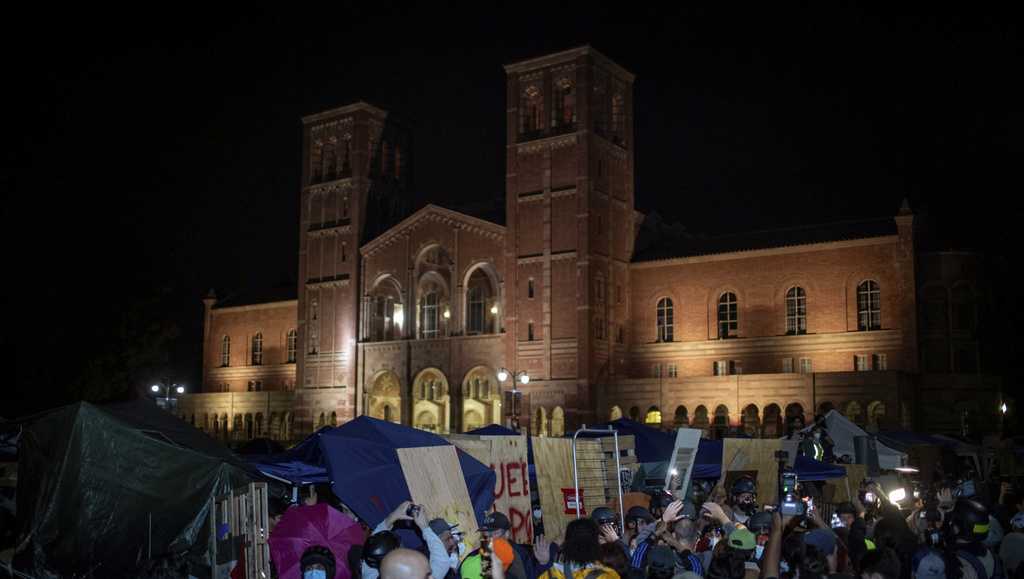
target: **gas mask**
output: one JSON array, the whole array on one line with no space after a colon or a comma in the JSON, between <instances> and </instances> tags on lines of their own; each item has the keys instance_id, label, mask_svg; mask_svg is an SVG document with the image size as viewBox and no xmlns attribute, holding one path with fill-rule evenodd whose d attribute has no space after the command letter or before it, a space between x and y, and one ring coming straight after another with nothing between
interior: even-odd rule
<instances>
[{"instance_id":1,"label":"gas mask","mask_svg":"<svg viewBox=\"0 0 1024 579\"><path fill-rule=\"evenodd\" d=\"M752 497L750 500L745 499L738 503L736 507L737 509L748 516L751 516L756 513L757 506Z\"/></svg>"}]
</instances>

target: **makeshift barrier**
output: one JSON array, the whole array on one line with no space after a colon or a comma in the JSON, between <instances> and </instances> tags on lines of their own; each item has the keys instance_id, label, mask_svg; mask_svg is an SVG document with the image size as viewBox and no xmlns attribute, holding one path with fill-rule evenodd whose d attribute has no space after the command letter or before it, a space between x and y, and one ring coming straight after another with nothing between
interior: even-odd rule
<instances>
[{"instance_id":1,"label":"makeshift barrier","mask_svg":"<svg viewBox=\"0 0 1024 579\"><path fill-rule=\"evenodd\" d=\"M494 495L495 497L494 510L507 516L511 524L512 542L529 544L533 542L533 527L531 509L529 471L527 459L527 441L525 436L495 436L451 435L446 438L458 448L493 470L496 476Z\"/></svg>"},{"instance_id":2,"label":"makeshift barrier","mask_svg":"<svg viewBox=\"0 0 1024 579\"><path fill-rule=\"evenodd\" d=\"M234 489L230 494L217 496L211 499L210 512L210 559L218 568L221 561L237 561L245 566L245 579L261 579L270 576L270 556L268 540L268 499L266 483L251 483L245 487Z\"/></svg>"},{"instance_id":3,"label":"makeshift barrier","mask_svg":"<svg viewBox=\"0 0 1024 579\"><path fill-rule=\"evenodd\" d=\"M477 522L455 447L449 445L417 448L398 448L397 452L402 471L413 502L424 507L427 511L429 518L443 517L448 523L457 523L464 534L464 541L471 551L478 546L479 538Z\"/></svg>"}]
</instances>

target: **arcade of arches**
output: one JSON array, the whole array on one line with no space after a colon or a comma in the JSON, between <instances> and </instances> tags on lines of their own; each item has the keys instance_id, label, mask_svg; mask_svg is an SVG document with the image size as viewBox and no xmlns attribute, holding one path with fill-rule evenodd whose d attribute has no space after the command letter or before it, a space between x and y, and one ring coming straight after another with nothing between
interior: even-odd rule
<instances>
[{"instance_id":1,"label":"arcade of arches","mask_svg":"<svg viewBox=\"0 0 1024 579\"><path fill-rule=\"evenodd\" d=\"M607 416L609 420L617 420L625 416L635 421L641 421L647 425L668 430L685 427L700 429L706 438L719 438L732 435L743 435L754 438L775 438L784 436L812 420L813 416L802 404L794 402L785 405L785 410L779 403L772 403L761 409L755 404L748 404L733 418L731 408L723 404L716 405L713 410L702 404L691 407L678 404L669 416L657 406L650 406L643 415L637 406L630 407L626 415L620 406L610 406ZM834 409L859 426L870 432L876 432L887 425L886 403L878 400L867 402L851 400L837 405L829 401L819 403L817 413L823 415Z\"/></svg>"}]
</instances>

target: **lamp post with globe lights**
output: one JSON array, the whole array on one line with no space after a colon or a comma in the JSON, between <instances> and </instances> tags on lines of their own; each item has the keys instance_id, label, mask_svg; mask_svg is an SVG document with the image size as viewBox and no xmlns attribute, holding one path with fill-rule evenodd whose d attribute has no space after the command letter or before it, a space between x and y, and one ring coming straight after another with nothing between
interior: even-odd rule
<instances>
[{"instance_id":1,"label":"lamp post with globe lights","mask_svg":"<svg viewBox=\"0 0 1024 579\"><path fill-rule=\"evenodd\" d=\"M177 398L171 396L172 392L178 394L185 394L185 384L172 383L166 380L159 384L153 384L150 389L154 394L159 406L161 399L163 402L162 407L166 410L171 409L172 401L176 402ZM163 393L162 397L159 395Z\"/></svg>"},{"instance_id":2,"label":"lamp post with globe lights","mask_svg":"<svg viewBox=\"0 0 1024 579\"><path fill-rule=\"evenodd\" d=\"M503 383L511 378L512 382L512 427L517 433L519 430L519 415L518 400L522 393L518 389L517 384L527 385L531 379L526 371L519 372L515 371L511 371L505 368L499 368L497 375L499 383Z\"/></svg>"}]
</instances>

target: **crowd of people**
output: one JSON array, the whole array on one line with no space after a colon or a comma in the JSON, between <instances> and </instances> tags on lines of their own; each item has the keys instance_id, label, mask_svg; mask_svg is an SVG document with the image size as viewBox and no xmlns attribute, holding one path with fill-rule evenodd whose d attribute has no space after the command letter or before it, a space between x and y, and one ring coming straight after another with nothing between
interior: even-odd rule
<instances>
[{"instance_id":1,"label":"crowd of people","mask_svg":"<svg viewBox=\"0 0 1024 579\"><path fill-rule=\"evenodd\" d=\"M834 505L826 521L813 503L819 490L812 482L797 488L800 513L781 506L785 499L760 500L755 480L741 476L728 487L694 480L686 493L654 492L647 507L633 506L621 520L619 512L607 507L594 508L589 516L569 522L559 545L538 536L531 546L513 542L508 518L497 512L487 515L473 550L467 549L464 535L455 523L429 515L429 506L403 503L373 529L365 529L365 542L350 549L346 561L338 561L324 546L312 546L302 557L302 579L332 579L339 565L346 565L351 577L369 579L480 579L608 579L612 578L757 579L1024 579L1024 495L1006 483L990 506L964 486L939 488L922 494L909 512L887 502L884 494L873 482L866 483L851 501ZM277 502L271 509L274 520L287 515L288 506ZM417 541L403 541L402 528L413 531Z\"/></svg>"}]
</instances>

